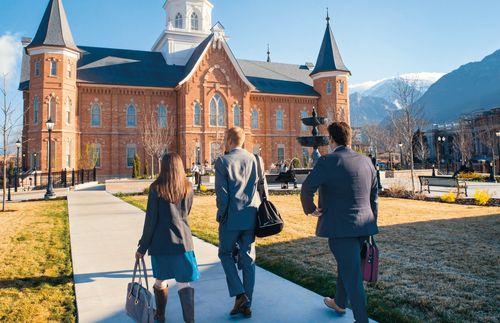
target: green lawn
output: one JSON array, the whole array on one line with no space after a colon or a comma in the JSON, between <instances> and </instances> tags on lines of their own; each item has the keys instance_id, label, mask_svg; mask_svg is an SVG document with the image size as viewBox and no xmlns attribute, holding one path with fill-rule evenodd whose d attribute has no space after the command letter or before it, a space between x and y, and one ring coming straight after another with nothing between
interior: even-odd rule
<instances>
[{"instance_id":1,"label":"green lawn","mask_svg":"<svg viewBox=\"0 0 500 323\"><path fill-rule=\"evenodd\" d=\"M8 204L8 212L0 213L0 322L75 322L76 314L74 288L72 276L67 205L66 201L49 201L47 202L32 202Z\"/></svg>"},{"instance_id":2,"label":"green lawn","mask_svg":"<svg viewBox=\"0 0 500 323\"><path fill-rule=\"evenodd\" d=\"M386 198L380 198L379 225L382 231L376 238L381 252L379 282L367 285L370 317L382 322L500 322L500 297L498 292L500 277L498 266L500 258L500 208L469 206ZM298 196L272 196L286 223L285 230L279 235L257 241L257 264L283 277L325 296L334 294L336 277L336 265L325 240L314 237L316 220L303 216ZM215 198L211 196L196 196L190 219L193 234L213 244L218 244L217 227L215 220ZM143 209L146 203L146 196L130 196L123 199Z\"/></svg>"}]
</instances>

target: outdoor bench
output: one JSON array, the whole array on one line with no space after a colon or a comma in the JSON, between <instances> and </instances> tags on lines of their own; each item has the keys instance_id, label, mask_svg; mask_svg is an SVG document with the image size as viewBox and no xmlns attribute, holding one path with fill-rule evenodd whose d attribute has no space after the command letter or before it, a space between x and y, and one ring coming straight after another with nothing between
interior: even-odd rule
<instances>
[{"instance_id":1,"label":"outdoor bench","mask_svg":"<svg viewBox=\"0 0 500 323\"><path fill-rule=\"evenodd\" d=\"M431 191L430 186L439 187L453 187L457 189L457 196L460 195L460 189L464 189L465 196L467 197L467 185L465 181L462 181L457 178L450 177L444 176L419 176L419 179L421 187L421 193L426 185L428 193L432 192Z\"/></svg>"}]
</instances>

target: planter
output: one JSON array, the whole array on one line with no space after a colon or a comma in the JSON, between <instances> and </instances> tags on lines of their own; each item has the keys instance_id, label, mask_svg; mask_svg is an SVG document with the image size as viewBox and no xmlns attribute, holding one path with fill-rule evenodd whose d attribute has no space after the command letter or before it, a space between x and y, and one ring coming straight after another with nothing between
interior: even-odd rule
<instances>
[{"instance_id":1,"label":"planter","mask_svg":"<svg viewBox=\"0 0 500 323\"><path fill-rule=\"evenodd\" d=\"M204 183L214 184L215 182L215 176L207 175L205 175L201 177L201 182Z\"/></svg>"},{"instance_id":2,"label":"planter","mask_svg":"<svg viewBox=\"0 0 500 323\"><path fill-rule=\"evenodd\" d=\"M385 178L394 178L394 170L388 170L386 171L385 172Z\"/></svg>"}]
</instances>

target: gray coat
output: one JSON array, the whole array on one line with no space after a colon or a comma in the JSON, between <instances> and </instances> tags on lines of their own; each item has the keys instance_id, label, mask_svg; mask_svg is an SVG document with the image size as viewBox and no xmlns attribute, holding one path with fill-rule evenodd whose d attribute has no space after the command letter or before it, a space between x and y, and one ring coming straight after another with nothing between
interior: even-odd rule
<instances>
[{"instance_id":1,"label":"gray coat","mask_svg":"<svg viewBox=\"0 0 500 323\"><path fill-rule=\"evenodd\" d=\"M194 192L191 190L181 202L173 204L164 199L159 197L155 189L150 189L142 237L139 242L139 246L138 251L143 254L148 250L150 255L169 255L182 254L188 251L194 251L192 235L190 227L188 223L188 216L192 207Z\"/></svg>"},{"instance_id":2,"label":"gray coat","mask_svg":"<svg viewBox=\"0 0 500 323\"><path fill-rule=\"evenodd\" d=\"M215 185L217 208L217 222L226 224L226 229L231 231L244 230L251 230L255 228L257 210L261 202L257 189L258 180L257 161L254 155L243 149L237 148L225 155L218 158L215 164Z\"/></svg>"},{"instance_id":3,"label":"gray coat","mask_svg":"<svg viewBox=\"0 0 500 323\"><path fill-rule=\"evenodd\" d=\"M319 159L316 165L302 185L301 200L305 214L312 214L316 209L313 199L315 193L319 188L319 208L323 209L323 214L318 220L316 233L318 237L336 238L357 237L378 234L377 221L378 206L377 201L378 195L376 171L370 159L357 153L346 147L339 147L336 151Z\"/></svg>"}]
</instances>

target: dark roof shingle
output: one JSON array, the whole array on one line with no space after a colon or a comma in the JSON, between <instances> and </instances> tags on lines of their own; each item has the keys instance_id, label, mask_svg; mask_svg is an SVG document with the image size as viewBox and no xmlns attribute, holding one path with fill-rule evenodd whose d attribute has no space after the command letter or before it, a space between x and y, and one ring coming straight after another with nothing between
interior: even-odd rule
<instances>
[{"instance_id":1,"label":"dark roof shingle","mask_svg":"<svg viewBox=\"0 0 500 323\"><path fill-rule=\"evenodd\" d=\"M350 72L343 62L341 55L336 42L329 22L328 21L327 25L323 40L315 67L311 75L327 71L342 71L350 73Z\"/></svg>"}]
</instances>

